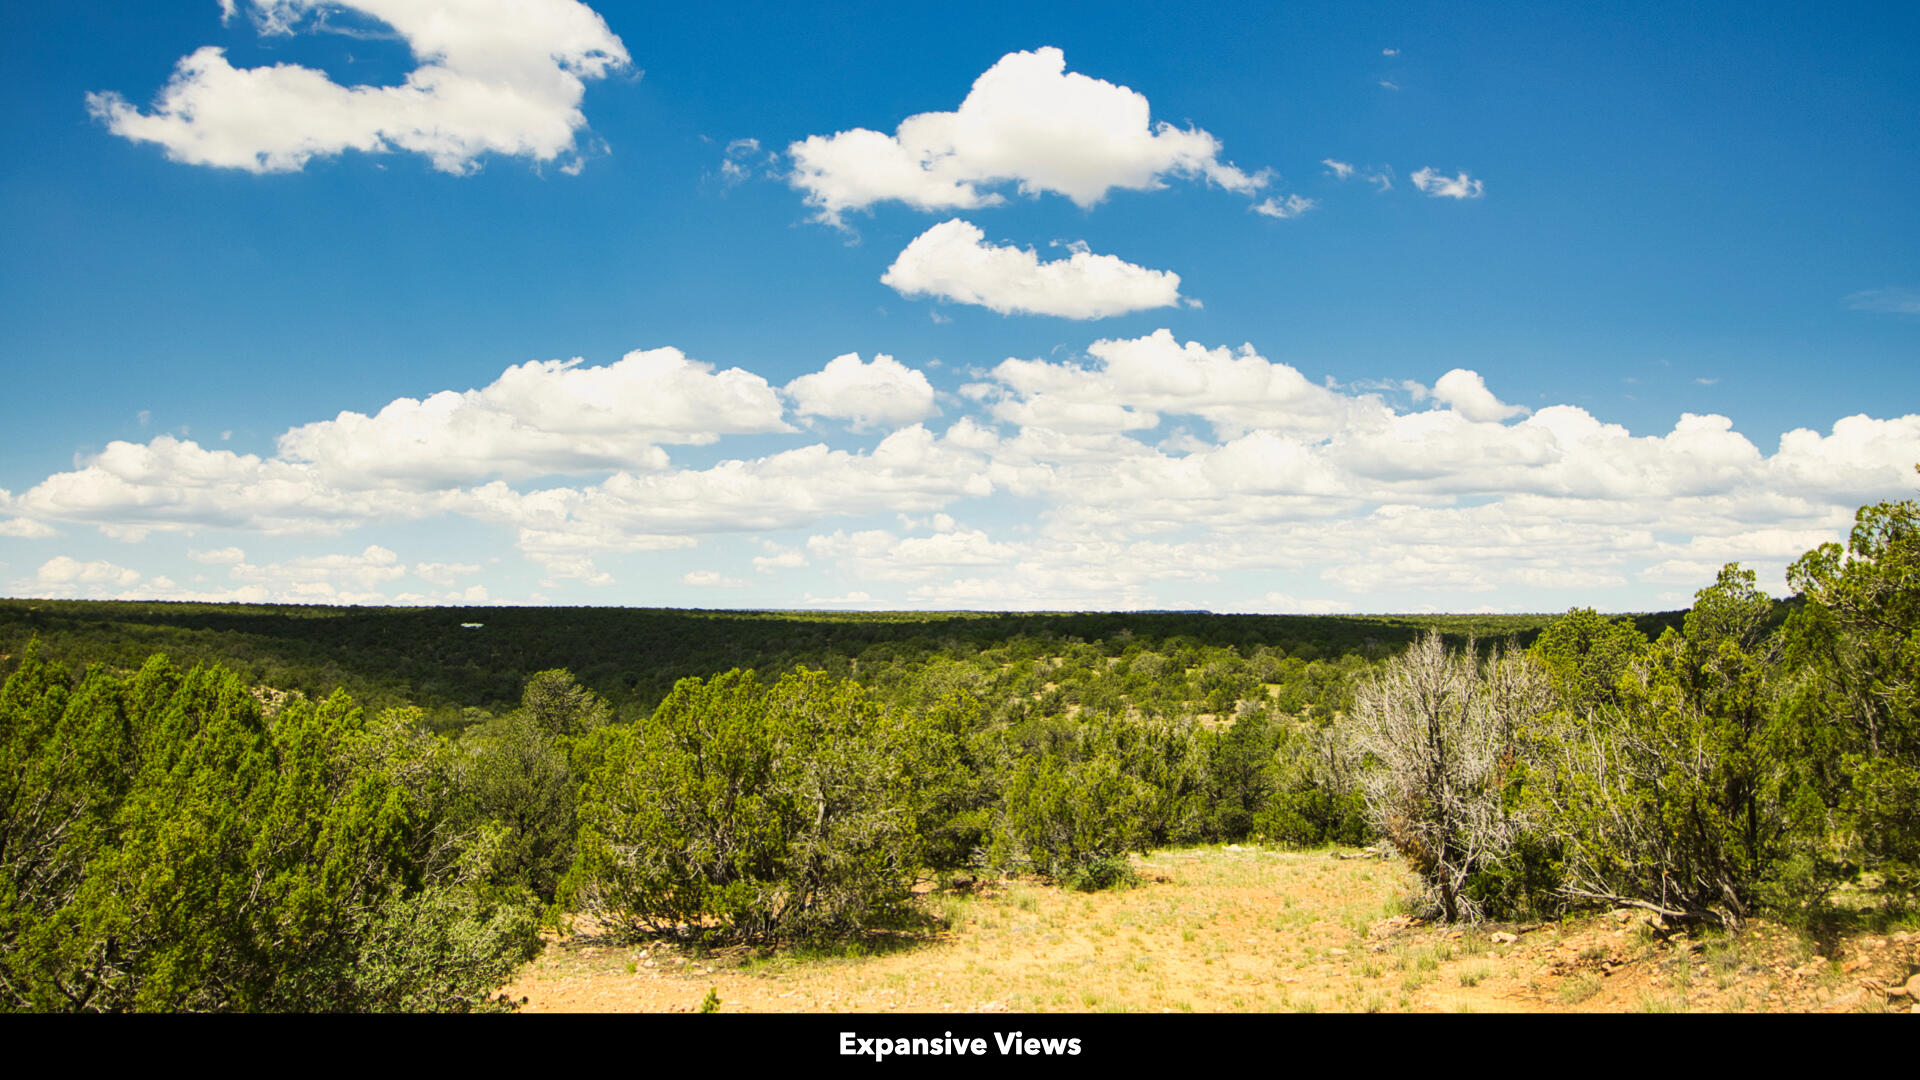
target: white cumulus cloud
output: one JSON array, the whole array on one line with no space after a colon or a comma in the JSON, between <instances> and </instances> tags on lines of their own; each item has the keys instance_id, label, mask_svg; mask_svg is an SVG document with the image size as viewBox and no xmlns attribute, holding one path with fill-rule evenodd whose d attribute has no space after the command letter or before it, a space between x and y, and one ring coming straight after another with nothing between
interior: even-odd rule
<instances>
[{"instance_id":1,"label":"white cumulus cloud","mask_svg":"<svg viewBox=\"0 0 1920 1080\"><path fill-rule=\"evenodd\" d=\"M1487 388L1482 377L1476 372L1463 369L1453 369L1441 377L1431 391L1434 397L1469 420L1480 422L1495 422L1526 414L1528 410L1524 407L1502 403Z\"/></svg>"},{"instance_id":2,"label":"white cumulus cloud","mask_svg":"<svg viewBox=\"0 0 1920 1080\"><path fill-rule=\"evenodd\" d=\"M137 571L102 560L82 562L63 554L48 560L39 568L35 579L38 584L64 591L77 587L93 585L130 586L139 581L142 575Z\"/></svg>"},{"instance_id":3,"label":"white cumulus cloud","mask_svg":"<svg viewBox=\"0 0 1920 1080\"><path fill-rule=\"evenodd\" d=\"M440 392L422 400L398 398L373 416L352 412L290 430L278 439L279 456L289 461L312 463L325 475L351 485L386 481L432 484L632 468L664 468L668 460L657 444L710 444L724 434L789 432L776 391L762 377L737 368L717 372L672 348L633 351L611 365L586 368L581 360L533 362L511 367L485 389Z\"/></svg>"},{"instance_id":4,"label":"white cumulus cloud","mask_svg":"<svg viewBox=\"0 0 1920 1080\"><path fill-rule=\"evenodd\" d=\"M88 109L117 136L160 145L177 162L263 172L299 171L312 159L352 150L374 153L402 151L424 154L438 170L457 174L473 171L484 154L522 156L545 162L568 156L570 172L577 166L576 134L587 123L580 108L585 83L628 65L627 49L596 11L575 0L247 0L261 33L275 36L317 27L330 11L346 10L385 23L407 43L419 65L397 86L342 86L318 70L291 64L235 69L221 48L206 45L183 58L149 110L142 110L114 91L88 94ZM230 19L237 5L223 0L223 14Z\"/></svg>"},{"instance_id":5,"label":"white cumulus cloud","mask_svg":"<svg viewBox=\"0 0 1920 1080\"><path fill-rule=\"evenodd\" d=\"M876 355L871 363L863 363L857 354L845 354L830 361L821 371L796 378L783 388L799 416L819 416L847 421L857 430L878 427L896 428L938 415L934 391L923 372L910 368L885 354Z\"/></svg>"},{"instance_id":6,"label":"white cumulus cloud","mask_svg":"<svg viewBox=\"0 0 1920 1080\"><path fill-rule=\"evenodd\" d=\"M1023 196L1060 193L1085 208L1101 201L1113 189L1150 190L1162 187L1167 176L1203 178L1232 191L1251 194L1265 183L1265 173L1249 174L1220 159L1221 143L1206 131L1152 122L1147 98L1127 88L1066 70L1064 54L1056 47L1006 55L979 77L957 111L923 113L903 120L893 136L861 127L829 136L812 136L788 148L795 165L791 180L826 223L841 224L843 213L893 199L926 211L979 208L1005 201L994 187L1012 182Z\"/></svg>"},{"instance_id":7,"label":"white cumulus cloud","mask_svg":"<svg viewBox=\"0 0 1920 1080\"><path fill-rule=\"evenodd\" d=\"M19 539L44 539L58 535L57 530L43 523L25 518L0 519L0 537Z\"/></svg>"},{"instance_id":8,"label":"white cumulus cloud","mask_svg":"<svg viewBox=\"0 0 1920 1080\"><path fill-rule=\"evenodd\" d=\"M959 218L933 226L909 244L880 279L906 297L931 296L956 302L979 305L1004 314L1042 314L1077 319L1093 319L1179 304L1179 277L1176 273L1143 268L1111 255L1097 255L1078 244L1066 259L1043 261L1034 250L989 244L980 228Z\"/></svg>"},{"instance_id":9,"label":"white cumulus cloud","mask_svg":"<svg viewBox=\"0 0 1920 1080\"><path fill-rule=\"evenodd\" d=\"M1395 380L1322 383L1247 346L1212 347L1160 332L1092 342L1083 356L1004 360L940 403L961 413L939 432L916 418L864 449L840 449L826 441L751 456L723 449L697 467L654 466L644 453L599 478L554 482L552 443L530 438L464 443L439 427L424 428L433 453L472 454L467 467L420 471L398 432L362 431L396 466L382 473L344 437L301 442L303 458L242 456L164 434L143 445L120 442L16 496L0 492L0 513L36 522L93 524L141 547L109 564L73 549L6 583L17 594L343 603L442 602L518 590L473 551L509 543L542 571L541 588L577 589L646 581L751 589L754 605L807 602L927 607L1308 609L1645 608L1672 590L1706 585L1721 562L1743 561L1776 590L1791 559L1826 539L1843 539L1859 504L1911 496L1920 449L1920 415L1842 418L1823 430L1793 429L1766 447L1718 414L1686 414L1643 435L1569 404L1526 409L1505 402L1478 372L1454 368L1426 385ZM883 356L846 355L777 389L744 371L732 382L679 356L654 354L669 378L617 409L652 440L729 437L674 393L705 402L724 385L746 391L744 416L778 420L781 400L801 414L885 429L933 407L923 376ZM632 388L568 366L527 365L526 394L453 393L451 414L502 415L534 432L574 432L584 446L613 429L594 411ZM383 543L428 516L456 517L465 562L404 563L392 549L363 540L334 555L271 537L379 526ZM669 574L648 566L650 551L705 550L676 558ZM195 584L184 590L162 575L183 569ZM641 602L646 594L607 593L608 602Z\"/></svg>"},{"instance_id":10,"label":"white cumulus cloud","mask_svg":"<svg viewBox=\"0 0 1920 1080\"><path fill-rule=\"evenodd\" d=\"M376 590L387 583L406 577L407 568L393 551L378 545L369 545L359 554L335 554L299 557L272 564L258 565L241 562L232 566L228 574L234 581L259 586L272 595L290 602L363 604L385 603L386 597Z\"/></svg>"},{"instance_id":11,"label":"white cumulus cloud","mask_svg":"<svg viewBox=\"0 0 1920 1080\"><path fill-rule=\"evenodd\" d=\"M1202 416L1228 439L1253 428L1325 434L1347 423L1355 401L1311 383L1295 368L1263 358L1249 344L1237 349L1207 348L1196 342L1180 343L1163 328L1143 338L1095 341L1087 350L1098 363L1092 367L1038 360L1008 359L991 372L1003 398L992 407L992 416L1004 422L1068 432L1097 432L1155 427L1162 412Z\"/></svg>"}]
</instances>

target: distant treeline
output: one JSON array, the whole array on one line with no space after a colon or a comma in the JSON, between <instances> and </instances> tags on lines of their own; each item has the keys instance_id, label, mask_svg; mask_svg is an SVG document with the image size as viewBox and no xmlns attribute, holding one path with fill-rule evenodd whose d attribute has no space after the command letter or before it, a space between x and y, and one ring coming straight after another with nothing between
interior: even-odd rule
<instances>
[{"instance_id":1,"label":"distant treeline","mask_svg":"<svg viewBox=\"0 0 1920 1080\"><path fill-rule=\"evenodd\" d=\"M218 663L251 683L320 699L341 688L369 707L419 706L436 729L453 730L511 709L534 673L565 667L627 720L649 714L680 679L742 668L773 675L804 668L849 677L882 690L919 681L928 666L957 663L984 673L1026 663L1021 677L1062 658L1160 656L1134 670L1131 682L1155 681L1153 697L1163 711L1231 714L1222 686L1251 699L1253 683L1283 684L1289 700L1324 700L1328 673L1310 665L1353 667L1398 653L1426 629L1438 629L1449 642L1514 640L1524 647L1553 619L1551 615L1219 615L1203 613L848 613L703 611L603 608L384 608L0 599L0 675L12 671L29 640L39 639L43 653L80 668L91 662L134 671L155 651L179 663ZM1081 691L1100 699L1118 688L1081 661L1039 681L1053 683L1067 700ZM1679 624L1680 612L1633 616L1635 626L1650 637Z\"/></svg>"}]
</instances>

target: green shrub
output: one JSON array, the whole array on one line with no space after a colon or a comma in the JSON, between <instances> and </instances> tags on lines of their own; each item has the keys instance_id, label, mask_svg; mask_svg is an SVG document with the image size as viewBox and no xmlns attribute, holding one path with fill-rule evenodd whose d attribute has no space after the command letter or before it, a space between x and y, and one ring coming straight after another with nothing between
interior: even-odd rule
<instances>
[{"instance_id":1,"label":"green shrub","mask_svg":"<svg viewBox=\"0 0 1920 1080\"><path fill-rule=\"evenodd\" d=\"M1770 684L1778 646L1767 626L1773 605L1755 586L1755 575L1729 564L1713 586L1700 591L1681 631L1669 630L1633 663L1617 687L1618 705L1601 707L1565 729L1544 747L1553 771L1533 788L1543 805L1542 822L1561 848L1567 895L1584 901L1649 904L1671 916L1737 924L1751 914L1767 882L1817 840L1819 809L1798 788L1787 760Z\"/></svg>"},{"instance_id":2,"label":"green shrub","mask_svg":"<svg viewBox=\"0 0 1920 1080\"><path fill-rule=\"evenodd\" d=\"M1067 761L1051 754L1024 762L1009 783L1005 798L1000 861L1008 866L1023 862L1042 874L1060 880L1118 880L1112 866L1115 860L1125 865L1127 851L1144 847L1144 813L1155 797L1151 786L1126 772L1115 755L1104 753L1083 761Z\"/></svg>"},{"instance_id":3,"label":"green shrub","mask_svg":"<svg viewBox=\"0 0 1920 1080\"><path fill-rule=\"evenodd\" d=\"M1070 889L1087 892L1134 887L1142 880L1125 854L1114 855L1087 856L1067 866L1059 879L1060 884Z\"/></svg>"},{"instance_id":4,"label":"green shrub","mask_svg":"<svg viewBox=\"0 0 1920 1080\"><path fill-rule=\"evenodd\" d=\"M1789 569L1789 581L1805 601L1789 622L1786 635L1787 657L1804 676L1790 688L1786 711L1797 765L1807 784L1838 814L1844 855L1880 872L1890 888L1920 895L1920 502L1905 500L1860 508L1846 549L1831 543L1809 552Z\"/></svg>"},{"instance_id":5,"label":"green shrub","mask_svg":"<svg viewBox=\"0 0 1920 1080\"><path fill-rule=\"evenodd\" d=\"M157 656L129 681L95 668L70 692L63 671L30 655L0 691L0 775L7 783L1 808L0 1006L26 1010L179 1011L472 1009L496 1006L491 994L534 949L535 906L523 891L495 889L485 878L499 833L456 834L446 826L449 783L413 713L391 712L369 722L344 694L292 704L269 724L239 678L220 668L197 668L183 675Z\"/></svg>"},{"instance_id":6,"label":"green shrub","mask_svg":"<svg viewBox=\"0 0 1920 1080\"><path fill-rule=\"evenodd\" d=\"M573 861L577 829L575 748L582 736L607 724L609 706L562 669L539 672L527 681L520 709L468 729L453 752L461 825L472 828L491 821L504 830L493 875L499 883L525 885L544 901L553 902L559 883Z\"/></svg>"},{"instance_id":7,"label":"green shrub","mask_svg":"<svg viewBox=\"0 0 1920 1080\"><path fill-rule=\"evenodd\" d=\"M796 672L767 687L751 673L736 670L712 679L683 679L648 719L631 727L602 728L588 748L592 763L580 793L578 853L566 889L580 909L627 933L712 934L751 940L832 936L850 933L903 914L922 859L917 819L922 808L927 746L910 712L885 710L856 684L817 672Z\"/></svg>"}]
</instances>

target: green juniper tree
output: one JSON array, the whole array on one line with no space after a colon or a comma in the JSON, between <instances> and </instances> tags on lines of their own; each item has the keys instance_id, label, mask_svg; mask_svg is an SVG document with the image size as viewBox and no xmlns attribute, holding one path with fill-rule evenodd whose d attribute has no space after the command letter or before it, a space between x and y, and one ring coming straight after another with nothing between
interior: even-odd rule
<instances>
[{"instance_id":1,"label":"green juniper tree","mask_svg":"<svg viewBox=\"0 0 1920 1080\"><path fill-rule=\"evenodd\" d=\"M399 1010L485 1008L513 968L532 954L535 907L524 893L491 889L485 879L496 832L455 832L448 823L449 782L415 714L395 711L370 720L343 694L291 706L268 723L242 681L222 668L179 671L157 656L129 681L97 668L71 689L63 671L29 654L0 692L0 775L7 785L0 814L0 1006L30 1010L118 1011Z\"/></svg>"},{"instance_id":2,"label":"green juniper tree","mask_svg":"<svg viewBox=\"0 0 1920 1080\"><path fill-rule=\"evenodd\" d=\"M928 745L909 710L886 710L858 685L817 672L794 672L767 686L752 673L735 670L712 679L683 679L648 719L632 726L602 728L588 748L594 762L582 787L578 850L566 891L581 910L629 933L707 933L755 941L852 933L902 914L923 861L918 827L928 775L939 770L921 757Z\"/></svg>"},{"instance_id":3,"label":"green juniper tree","mask_svg":"<svg viewBox=\"0 0 1920 1080\"><path fill-rule=\"evenodd\" d=\"M1565 891L1576 899L1641 906L1677 919L1708 919L1734 926L1750 917L1764 886L1807 842L1809 804L1798 793L1785 762L1771 679L1778 660L1778 640L1770 626L1772 603L1756 586L1754 573L1729 564L1711 587L1701 590L1680 631L1670 630L1636 659L1617 686L1617 704L1604 704L1563 729L1548 751L1554 778L1534 789L1547 805L1542 818L1564 851Z\"/></svg>"},{"instance_id":4,"label":"green juniper tree","mask_svg":"<svg viewBox=\"0 0 1920 1080\"><path fill-rule=\"evenodd\" d=\"M1920 892L1920 503L1908 500L1861 507L1847 545L1827 544L1806 554L1789 569L1789 582L1804 601L1787 626L1787 654L1801 676L1787 697L1795 757L1808 781L1837 812L1844 852L1881 873L1889 885L1909 893Z\"/></svg>"}]
</instances>

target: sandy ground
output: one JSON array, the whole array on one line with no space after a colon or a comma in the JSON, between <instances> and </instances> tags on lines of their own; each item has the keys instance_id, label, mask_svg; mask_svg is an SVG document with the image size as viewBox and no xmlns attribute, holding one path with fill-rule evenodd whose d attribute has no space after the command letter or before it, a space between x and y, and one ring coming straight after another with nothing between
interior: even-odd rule
<instances>
[{"instance_id":1,"label":"sandy ground","mask_svg":"<svg viewBox=\"0 0 1920 1080\"><path fill-rule=\"evenodd\" d=\"M973 894L936 893L925 898L939 928L832 954L693 949L664 942L629 944L582 929L557 939L504 990L528 1012L695 1012L711 990L724 1012L1619 1012L1909 1012L1917 1006L1902 989L1920 968L1920 928L1857 936L1830 947L1831 957L1785 928L1757 922L1739 934L1667 934L1627 911L1550 924L1449 929L1416 922L1402 912L1412 882L1401 863L1344 852L1301 853L1232 846L1157 852L1135 861L1148 883L1137 889L1095 894L1071 893L1035 882L1003 882Z\"/></svg>"}]
</instances>

